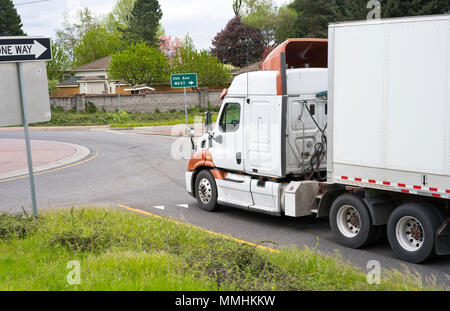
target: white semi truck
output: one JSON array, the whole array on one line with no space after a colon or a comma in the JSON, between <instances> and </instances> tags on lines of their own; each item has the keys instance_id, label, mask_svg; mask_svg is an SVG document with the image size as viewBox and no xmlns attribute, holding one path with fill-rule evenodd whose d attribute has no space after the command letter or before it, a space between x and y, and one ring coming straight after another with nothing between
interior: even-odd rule
<instances>
[{"instance_id":1,"label":"white semi truck","mask_svg":"<svg viewBox=\"0 0 450 311\"><path fill-rule=\"evenodd\" d=\"M435 255L450 255L450 15L331 24L329 28L329 39L291 39L276 48L263 63L261 71L245 73L236 77L229 89L224 90L222 106L214 130L211 124L211 113L206 114L207 133L198 142L186 173L186 190L196 198L201 209L214 212L222 205L278 216L300 217L312 215L329 218L332 231L340 244L352 248L360 248L377 242L386 235L395 254L405 261L420 263Z\"/></svg>"}]
</instances>

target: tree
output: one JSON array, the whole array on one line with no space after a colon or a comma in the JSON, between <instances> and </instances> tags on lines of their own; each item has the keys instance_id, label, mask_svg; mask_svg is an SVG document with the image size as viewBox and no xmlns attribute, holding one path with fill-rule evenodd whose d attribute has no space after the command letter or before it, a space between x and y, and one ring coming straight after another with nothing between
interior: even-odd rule
<instances>
[{"instance_id":1,"label":"tree","mask_svg":"<svg viewBox=\"0 0 450 311\"><path fill-rule=\"evenodd\" d=\"M232 65L240 67L260 60L265 47L263 42L264 38L259 30L253 27L243 24L240 17L236 16L228 22L224 30L218 33L212 41L213 47L211 51L213 55L218 57L223 63L231 63Z\"/></svg>"},{"instance_id":2,"label":"tree","mask_svg":"<svg viewBox=\"0 0 450 311\"><path fill-rule=\"evenodd\" d=\"M0 36L23 36L27 35L23 32L22 27L23 27L20 16L19 16L15 7L11 0L0 0Z\"/></svg>"},{"instance_id":3,"label":"tree","mask_svg":"<svg viewBox=\"0 0 450 311\"><path fill-rule=\"evenodd\" d=\"M74 48L74 66L80 66L104 57L112 55L124 46L121 35L118 31L113 31L109 32L104 26L97 24L88 30Z\"/></svg>"},{"instance_id":4,"label":"tree","mask_svg":"<svg viewBox=\"0 0 450 311\"><path fill-rule=\"evenodd\" d=\"M367 15L370 10L366 8L368 1L364 0L336 0L337 18L339 21L343 21L362 20L366 19Z\"/></svg>"},{"instance_id":5,"label":"tree","mask_svg":"<svg viewBox=\"0 0 450 311\"><path fill-rule=\"evenodd\" d=\"M266 46L270 45L274 43L275 21L277 14L277 9L274 5L272 0L244 0L244 6L242 10L241 17L242 22L247 25L254 27L260 30L264 38L264 43Z\"/></svg>"},{"instance_id":6,"label":"tree","mask_svg":"<svg viewBox=\"0 0 450 311\"><path fill-rule=\"evenodd\" d=\"M239 16L241 15L241 11L243 3L243 0L234 0L233 3L233 10L235 14L235 16Z\"/></svg>"},{"instance_id":7,"label":"tree","mask_svg":"<svg viewBox=\"0 0 450 311\"><path fill-rule=\"evenodd\" d=\"M287 39L295 36L295 28L298 15L295 10L287 6L276 7L272 0L244 0L244 5L242 11L241 17L244 24L254 27L261 31L264 38L264 45L269 46L281 43Z\"/></svg>"},{"instance_id":8,"label":"tree","mask_svg":"<svg viewBox=\"0 0 450 311\"><path fill-rule=\"evenodd\" d=\"M129 25L129 20L131 16L136 0L118 0L110 13L106 17L104 21L105 27L110 31L115 31L119 29L126 29Z\"/></svg>"},{"instance_id":9,"label":"tree","mask_svg":"<svg viewBox=\"0 0 450 311\"><path fill-rule=\"evenodd\" d=\"M61 46L64 51L69 57L72 62L74 62L74 51L79 42L84 36L85 33L99 23L98 19L94 17L92 13L87 7L82 10L77 11L75 19L75 22L72 22L67 12L64 15L64 21L62 25L62 29L57 30L56 35L56 42Z\"/></svg>"},{"instance_id":10,"label":"tree","mask_svg":"<svg viewBox=\"0 0 450 311\"><path fill-rule=\"evenodd\" d=\"M382 18L392 17L414 16L421 15L444 14L450 12L450 0L387 0L383 1L382 8Z\"/></svg>"},{"instance_id":11,"label":"tree","mask_svg":"<svg viewBox=\"0 0 450 311\"><path fill-rule=\"evenodd\" d=\"M157 45L158 42L157 35L160 25L159 23L162 17L162 12L158 0L137 0L133 8L132 13L129 19L129 25L125 33L131 40L135 42L139 42L142 40L146 42L150 45Z\"/></svg>"},{"instance_id":12,"label":"tree","mask_svg":"<svg viewBox=\"0 0 450 311\"><path fill-rule=\"evenodd\" d=\"M296 10L298 16L295 29L296 37L307 37L328 38L328 24L335 21L337 18L337 12L335 0L294 0L290 5L291 8Z\"/></svg>"},{"instance_id":13,"label":"tree","mask_svg":"<svg viewBox=\"0 0 450 311\"><path fill-rule=\"evenodd\" d=\"M296 38L296 33L295 29L296 25L296 22L298 18L298 13L293 9L288 6L283 6L279 8L274 20L274 26L273 39L275 44L280 44L286 40L290 38Z\"/></svg>"},{"instance_id":14,"label":"tree","mask_svg":"<svg viewBox=\"0 0 450 311\"><path fill-rule=\"evenodd\" d=\"M228 69L221 63L217 57L213 56L205 50L199 52L189 43L180 47L177 52L177 56L174 60L172 66L172 73L187 73L194 72L198 74L198 82L200 87L213 86L223 86L228 85L231 80L231 75Z\"/></svg>"},{"instance_id":15,"label":"tree","mask_svg":"<svg viewBox=\"0 0 450 311\"><path fill-rule=\"evenodd\" d=\"M52 60L46 62L48 80L52 80L61 81L63 80L65 71L71 66L71 62L67 54L65 53L60 45L56 43L52 43Z\"/></svg>"},{"instance_id":16,"label":"tree","mask_svg":"<svg viewBox=\"0 0 450 311\"><path fill-rule=\"evenodd\" d=\"M380 0L382 17L385 18L422 15L443 14L450 12L450 0ZM370 9L367 8L367 0L335 0L338 14L338 20L344 21L359 20L365 20Z\"/></svg>"},{"instance_id":17,"label":"tree","mask_svg":"<svg viewBox=\"0 0 450 311\"><path fill-rule=\"evenodd\" d=\"M169 78L169 65L165 55L155 48L153 47L149 47L146 43L142 42L141 43L131 44L128 48L113 55L109 66L108 75L109 78L115 80L124 80L131 85L140 85L142 84L149 85L157 83L167 83Z\"/></svg>"},{"instance_id":18,"label":"tree","mask_svg":"<svg viewBox=\"0 0 450 311\"><path fill-rule=\"evenodd\" d=\"M165 54L168 59L175 58L179 49L183 44L181 40L177 37L172 38L171 36L160 36L159 38L160 46L159 48L162 53Z\"/></svg>"}]
</instances>

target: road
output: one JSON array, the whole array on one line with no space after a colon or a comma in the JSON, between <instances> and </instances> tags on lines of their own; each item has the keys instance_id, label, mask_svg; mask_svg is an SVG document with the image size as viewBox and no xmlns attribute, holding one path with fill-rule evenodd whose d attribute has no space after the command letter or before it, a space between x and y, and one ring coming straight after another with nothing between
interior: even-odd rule
<instances>
[{"instance_id":1,"label":"road","mask_svg":"<svg viewBox=\"0 0 450 311\"><path fill-rule=\"evenodd\" d=\"M404 270L405 266L427 278L434 275L438 283L450 287L450 256L437 257L432 261L422 265L408 264L397 259L387 244L375 246L361 250L347 249L335 243L326 218L318 220L313 217L298 219L262 215L231 208L223 208L219 213L207 213L198 209L196 200L186 194L184 176L187 159L174 160L171 151L173 143L180 138L136 134L131 131L114 131L98 130L86 131L31 132L31 139L56 141L81 145L89 148L91 152L89 159L81 164L35 176L39 209L46 208L81 206L104 206L118 208L118 204L181 220L214 231L252 242L270 241L279 245L288 246L292 245L313 247L318 243L317 249L322 252L333 254L337 251L347 260L365 270L368 262L372 260L378 260L383 268L390 269ZM0 182L0 211L20 211L22 206L27 209L31 209L28 178ZM22 132L0 132L0 138L23 138Z\"/></svg>"}]
</instances>

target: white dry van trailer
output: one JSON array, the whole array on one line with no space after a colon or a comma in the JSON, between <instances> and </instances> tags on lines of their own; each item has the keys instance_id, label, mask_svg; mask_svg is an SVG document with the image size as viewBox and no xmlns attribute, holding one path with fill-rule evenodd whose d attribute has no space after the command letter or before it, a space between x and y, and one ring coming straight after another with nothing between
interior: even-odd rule
<instances>
[{"instance_id":1,"label":"white dry van trailer","mask_svg":"<svg viewBox=\"0 0 450 311\"><path fill-rule=\"evenodd\" d=\"M210 114L206 114L207 133L198 142L185 174L187 191L197 198L200 208L213 212L223 205L279 216L300 217L306 216L329 217L331 228L338 242L346 247L359 248L378 242L386 235L395 254L405 261L420 263L435 255L450 255L450 16L431 16L333 24L329 28L329 39L291 39L276 48L263 63L261 71L246 73L236 77L230 87L222 94L223 102L215 129L211 127Z\"/></svg>"}]
</instances>

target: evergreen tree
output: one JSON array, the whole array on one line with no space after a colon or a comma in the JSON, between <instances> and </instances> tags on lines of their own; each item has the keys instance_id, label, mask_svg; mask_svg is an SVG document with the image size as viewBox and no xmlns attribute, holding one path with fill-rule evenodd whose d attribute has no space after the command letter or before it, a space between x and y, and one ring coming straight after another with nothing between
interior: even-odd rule
<instances>
[{"instance_id":1,"label":"evergreen tree","mask_svg":"<svg viewBox=\"0 0 450 311\"><path fill-rule=\"evenodd\" d=\"M16 10L12 1L13 0L0 0L0 36L23 36L27 35L23 32L21 19Z\"/></svg>"},{"instance_id":2,"label":"evergreen tree","mask_svg":"<svg viewBox=\"0 0 450 311\"><path fill-rule=\"evenodd\" d=\"M163 15L159 4L158 0L137 0L135 4L130 17L129 18L129 25L125 33L128 37L128 38L135 42L144 41L149 45L158 45L158 40L157 35L159 28L159 22Z\"/></svg>"},{"instance_id":3,"label":"evergreen tree","mask_svg":"<svg viewBox=\"0 0 450 311\"><path fill-rule=\"evenodd\" d=\"M450 12L450 0L386 0L382 2L382 17L386 18L391 17L416 16L419 15L445 14Z\"/></svg>"},{"instance_id":4,"label":"evergreen tree","mask_svg":"<svg viewBox=\"0 0 450 311\"><path fill-rule=\"evenodd\" d=\"M301 38L305 37L314 38L312 37L321 38L326 38L328 35L328 24L335 21L338 15L335 0L294 0L290 5L291 8L295 9L298 13L295 32L297 37Z\"/></svg>"},{"instance_id":5,"label":"evergreen tree","mask_svg":"<svg viewBox=\"0 0 450 311\"><path fill-rule=\"evenodd\" d=\"M382 18L386 18L410 16L424 15L443 14L450 12L450 0L380 0L381 8ZM342 21L361 20L365 20L370 9L367 8L367 0L335 0L338 14L338 20Z\"/></svg>"}]
</instances>

